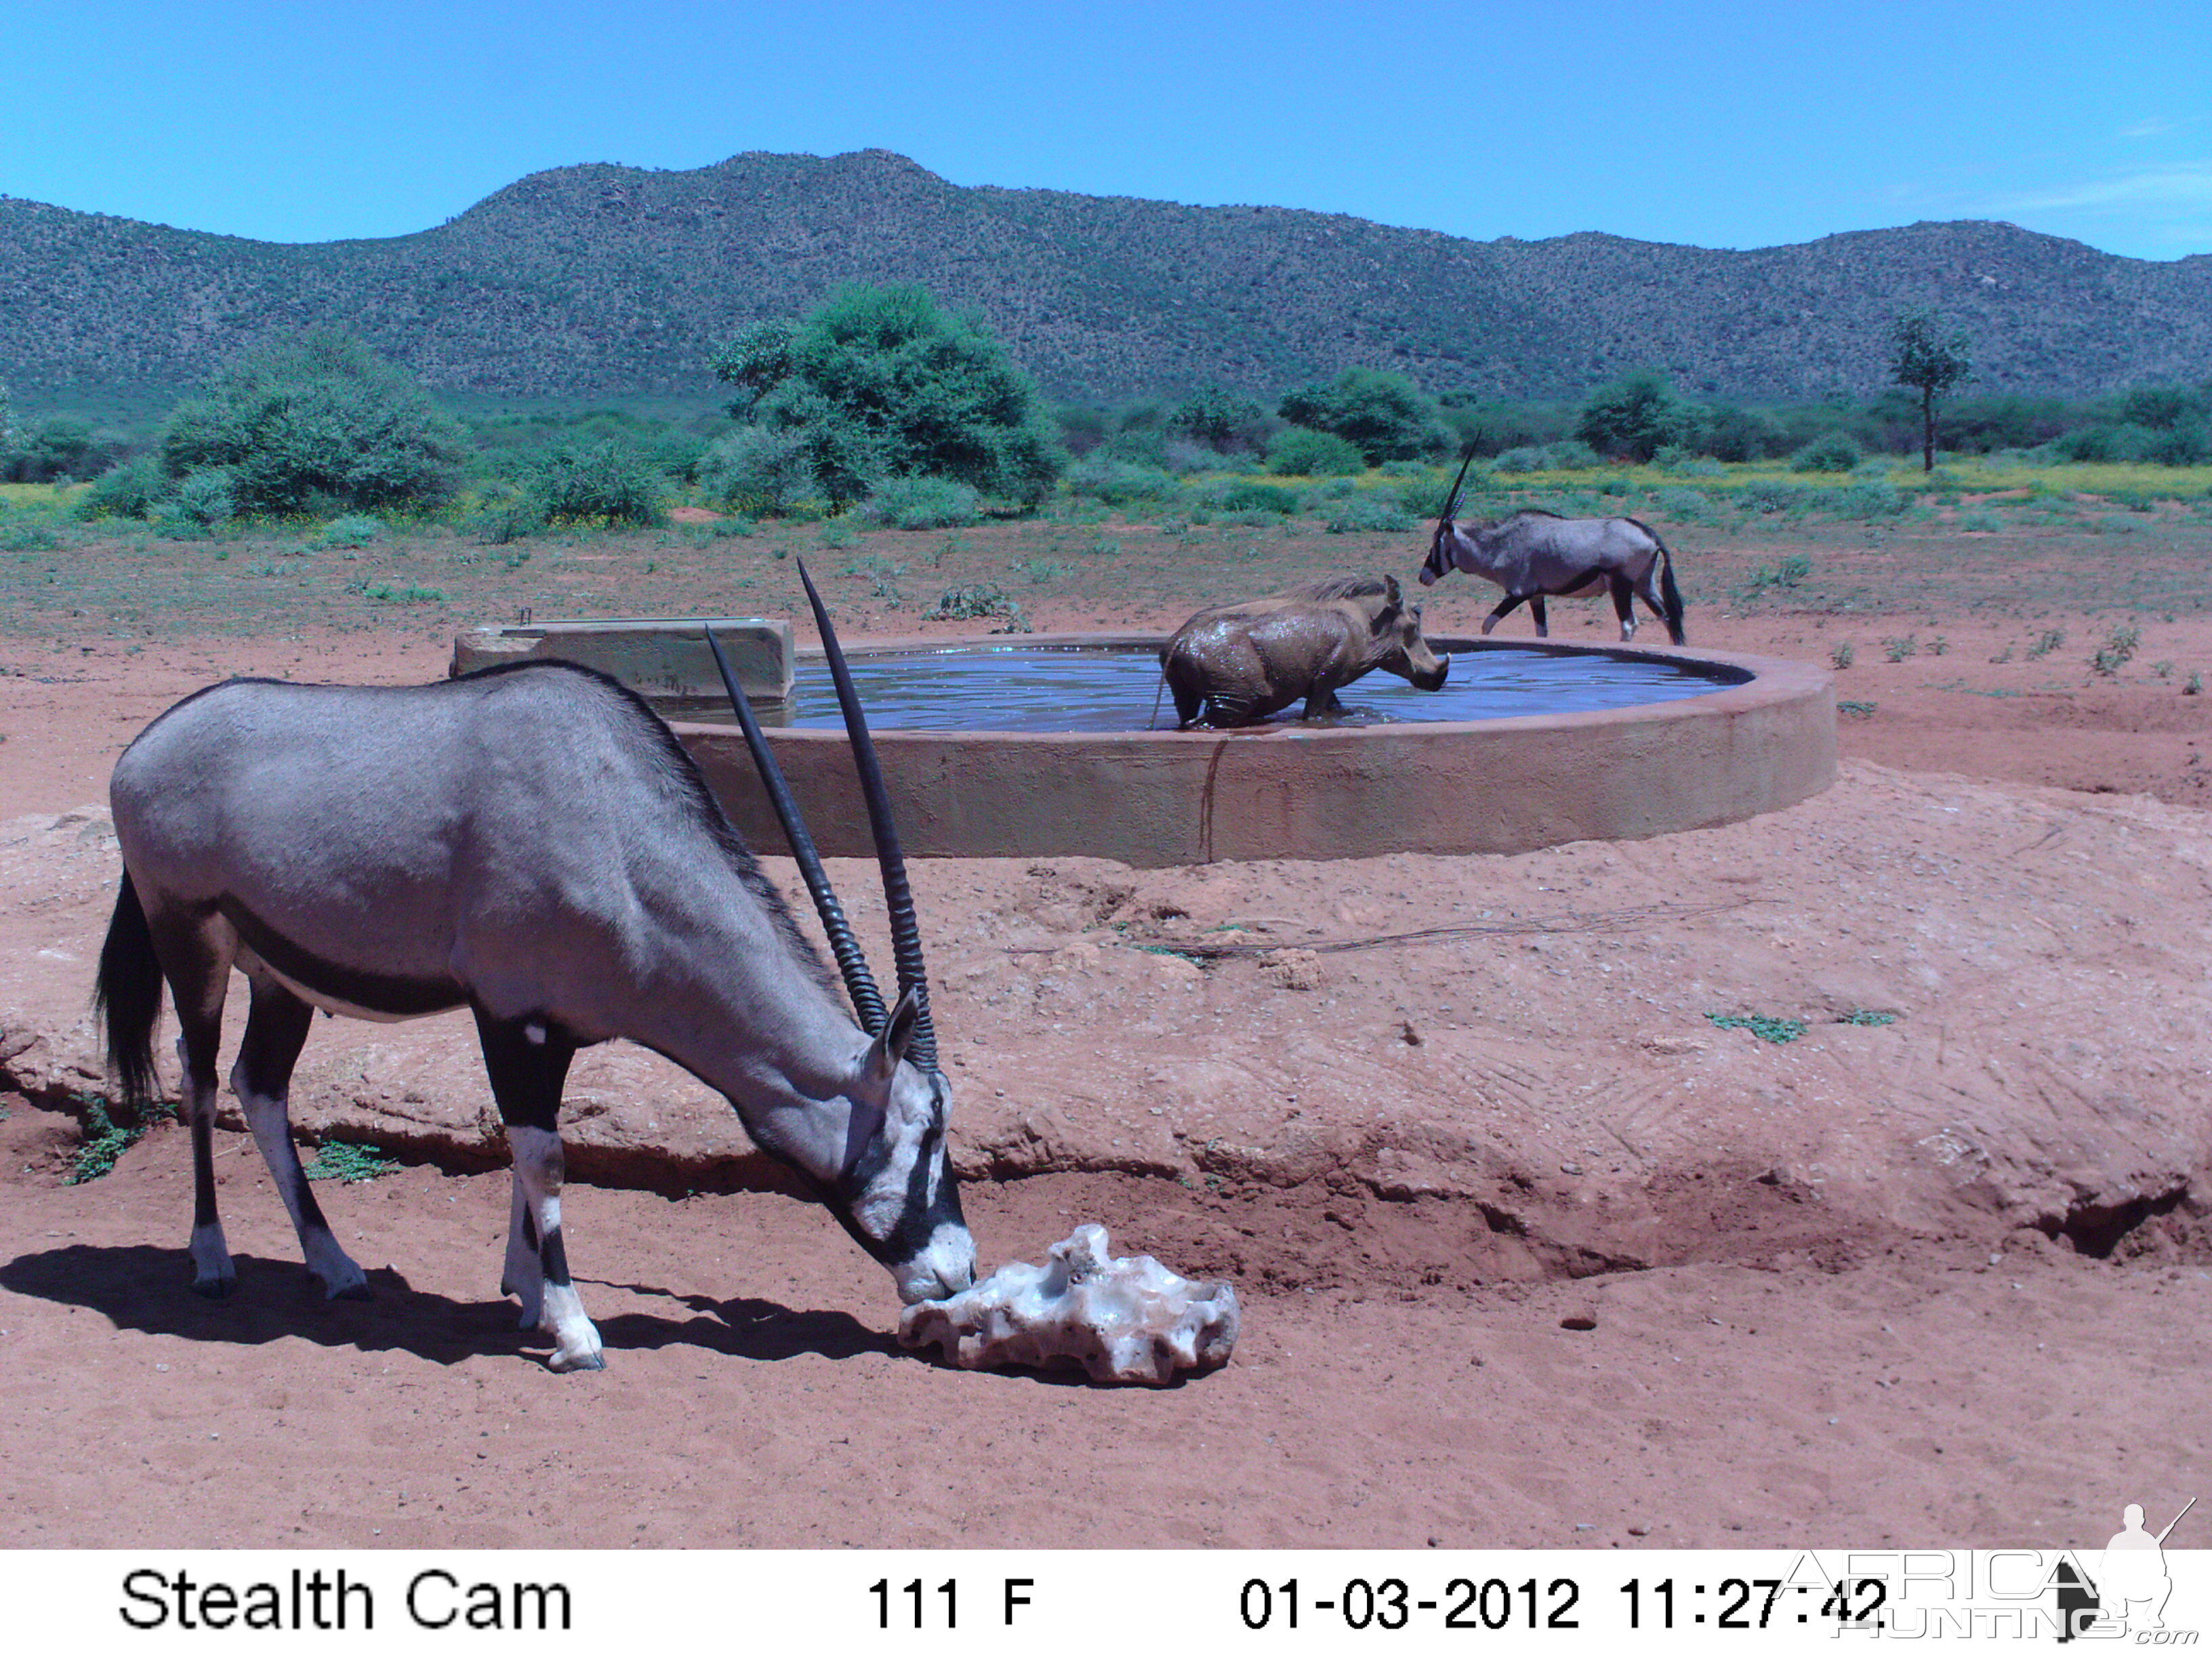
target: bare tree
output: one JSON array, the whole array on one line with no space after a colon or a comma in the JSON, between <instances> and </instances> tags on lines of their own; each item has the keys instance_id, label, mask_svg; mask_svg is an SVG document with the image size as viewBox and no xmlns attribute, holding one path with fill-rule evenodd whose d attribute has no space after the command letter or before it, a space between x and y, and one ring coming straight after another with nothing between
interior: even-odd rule
<instances>
[{"instance_id":1,"label":"bare tree","mask_svg":"<svg viewBox=\"0 0 2212 1659\"><path fill-rule=\"evenodd\" d=\"M1969 343L1964 329L1948 325L1932 307L1910 307L1893 318L1890 328L1892 380L1917 389L1922 392L1923 419L1923 471L1932 472L1935 442L1935 400L1973 377Z\"/></svg>"}]
</instances>

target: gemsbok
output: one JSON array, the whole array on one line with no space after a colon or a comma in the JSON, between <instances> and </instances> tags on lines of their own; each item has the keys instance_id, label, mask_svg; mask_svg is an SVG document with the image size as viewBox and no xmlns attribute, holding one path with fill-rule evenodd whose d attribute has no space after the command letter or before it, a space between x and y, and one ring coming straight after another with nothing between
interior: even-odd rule
<instances>
[{"instance_id":1,"label":"gemsbok","mask_svg":"<svg viewBox=\"0 0 2212 1659\"><path fill-rule=\"evenodd\" d=\"M1637 627L1632 599L1638 597L1665 622L1673 644L1684 645L1683 606L1668 550L1650 527L1632 518L1567 518L1540 509L1524 509L1495 523L1462 526L1455 520L1473 452L1469 451L1445 501L1419 580L1425 587L1455 568L1487 579L1504 589L1504 597L1481 624L1484 635L1523 602L1529 603L1539 637L1548 637L1546 598L1611 592L1624 644L1632 641Z\"/></svg>"},{"instance_id":2,"label":"gemsbok","mask_svg":"<svg viewBox=\"0 0 2212 1659\"><path fill-rule=\"evenodd\" d=\"M756 1144L795 1170L860 1246L890 1269L907 1304L950 1295L973 1282L975 1254L945 1148L950 1091L939 1068L917 922L880 769L828 616L806 581L839 693L884 872L902 995L886 1009L718 641L708 637L844 978L852 1012L675 736L644 701L607 677L558 661L501 666L433 685L377 689L234 679L192 696L155 719L118 759L110 795L125 871L97 974L110 1064L128 1105L155 1097L152 1041L166 980L175 1007L194 1170L193 1290L222 1297L237 1282L216 1208L211 1146L221 1019L233 966L251 982L249 1014L230 1083L326 1297L365 1297L366 1277L337 1242L303 1175L287 1119L288 1085L316 1009L383 1021L470 1008L513 1157L514 1189L501 1292L520 1298L522 1326L551 1336L555 1371L600 1368L603 1345L572 1284L560 1219L563 1160L556 1121L567 1071L579 1048L622 1036L660 1053L728 1097Z\"/></svg>"}]
</instances>

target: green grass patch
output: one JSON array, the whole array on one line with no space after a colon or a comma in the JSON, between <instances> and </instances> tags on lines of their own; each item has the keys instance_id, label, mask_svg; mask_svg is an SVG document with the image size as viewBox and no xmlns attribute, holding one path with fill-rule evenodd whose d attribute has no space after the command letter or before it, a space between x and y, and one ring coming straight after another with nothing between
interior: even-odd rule
<instances>
[{"instance_id":1,"label":"green grass patch","mask_svg":"<svg viewBox=\"0 0 2212 1659\"><path fill-rule=\"evenodd\" d=\"M1765 1015L1725 1015L1710 1012L1705 1016L1715 1026L1726 1030L1743 1030L1770 1043L1782 1044L1795 1041L1804 1035L1808 1026L1803 1020Z\"/></svg>"},{"instance_id":2,"label":"green grass patch","mask_svg":"<svg viewBox=\"0 0 2212 1659\"><path fill-rule=\"evenodd\" d=\"M362 582L355 588L362 597L374 601L392 603L445 603L448 597L441 589L413 584L400 586L384 581Z\"/></svg>"},{"instance_id":3,"label":"green grass patch","mask_svg":"<svg viewBox=\"0 0 2212 1659\"><path fill-rule=\"evenodd\" d=\"M398 1161L387 1157L372 1145L331 1141L322 1142L313 1160L303 1165L303 1172L310 1181L335 1180L349 1184L372 1181L398 1170L402 1166Z\"/></svg>"},{"instance_id":4,"label":"green grass patch","mask_svg":"<svg viewBox=\"0 0 2212 1659\"><path fill-rule=\"evenodd\" d=\"M174 1115L174 1107L157 1103L135 1124L119 1125L112 1120L106 1097L82 1092L76 1097L81 1109L80 1125L83 1140L72 1158L70 1170L64 1176L64 1185L84 1184L111 1173L120 1156L146 1133L155 1121Z\"/></svg>"},{"instance_id":5,"label":"green grass patch","mask_svg":"<svg viewBox=\"0 0 2212 1659\"><path fill-rule=\"evenodd\" d=\"M1889 1012L1863 1009L1857 1009L1838 1017L1835 1024L1862 1028L1887 1026L1895 1023L1897 1016Z\"/></svg>"}]
</instances>

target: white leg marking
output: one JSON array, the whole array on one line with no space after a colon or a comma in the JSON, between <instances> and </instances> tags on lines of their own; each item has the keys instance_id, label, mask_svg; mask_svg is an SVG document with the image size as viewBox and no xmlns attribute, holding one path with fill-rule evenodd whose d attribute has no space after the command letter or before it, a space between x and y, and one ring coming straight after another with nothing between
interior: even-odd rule
<instances>
[{"instance_id":1,"label":"white leg marking","mask_svg":"<svg viewBox=\"0 0 2212 1659\"><path fill-rule=\"evenodd\" d=\"M560 1139L556 1133L509 1125L507 1132L517 1177L529 1215L538 1229L539 1262L543 1282L538 1327L553 1338L556 1347L547 1364L555 1371L601 1369L604 1364L601 1341L568 1278L565 1263L565 1245L561 1237L560 1178L562 1164ZM563 1252L560 1258L548 1262L556 1249Z\"/></svg>"},{"instance_id":2,"label":"white leg marking","mask_svg":"<svg viewBox=\"0 0 2212 1659\"><path fill-rule=\"evenodd\" d=\"M258 1095L240 1087L241 1079L234 1070L231 1085L242 1103L251 1129L298 1235L307 1267L323 1285L326 1299L364 1295L368 1286L364 1273L341 1248L325 1224L311 1222L307 1214L307 1186L290 1133L285 1103L281 1099Z\"/></svg>"}]
</instances>

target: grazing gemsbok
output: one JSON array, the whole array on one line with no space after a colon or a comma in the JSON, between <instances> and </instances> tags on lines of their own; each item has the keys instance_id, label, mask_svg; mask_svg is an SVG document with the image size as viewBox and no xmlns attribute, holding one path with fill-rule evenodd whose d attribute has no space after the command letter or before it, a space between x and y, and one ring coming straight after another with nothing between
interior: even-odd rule
<instances>
[{"instance_id":1,"label":"grazing gemsbok","mask_svg":"<svg viewBox=\"0 0 2212 1659\"><path fill-rule=\"evenodd\" d=\"M156 719L117 763L111 799L125 871L97 976L111 1064L126 1103L143 1107L156 1091L151 1042L165 978L175 1005L195 1174L194 1290L222 1297L236 1282L216 1209L211 1154L221 1017L233 965L251 981L250 1012L230 1083L328 1297L366 1297L365 1275L337 1243L303 1176L287 1119L288 1085L316 1008L386 1021L470 1007L514 1158L514 1195L501 1291L520 1297L522 1325L552 1336L554 1370L599 1368L602 1344L571 1283L561 1227L562 1147L556 1124L567 1071L579 1048L623 1036L659 1052L727 1097L757 1145L798 1170L862 1248L889 1267L906 1303L950 1295L973 1282L975 1254L945 1150L949 1091L938 1065L916 921L879 769L829 619L807 582L840 694L883 867L902 994L887 1012L718 641L708 638L843 975L856 1021L674 735L643 701L607 677L558 661L502 666L428 686L374 689L235 679L193 696Z\"/></svg>"},{"instance_id":2,"label":"grazing gemsbok","mask_svg":"<svg viewBox=\"0 0 2212 1659\"><path fill-rule=\"evenodd\" d=\"M1631 518L1571 519L1538 509L1523 509L1498 522L1463 526L1455 521L1471 455L1470 451L1444 503L1419 580L1428 586L1455 568L1498 584L1506 595L1481 624L1484 635L1524 601L1530 605L1539 637L1548 637L1546 596L1583 596L1610 589L1620 623L1622 643L1632 641L1637 627L1632 599L1638 596L1667 624L1673 644L1685 644L1682 599L1675 582L1670 552L1650 526Z\"/></svg>"}]
</instances>

